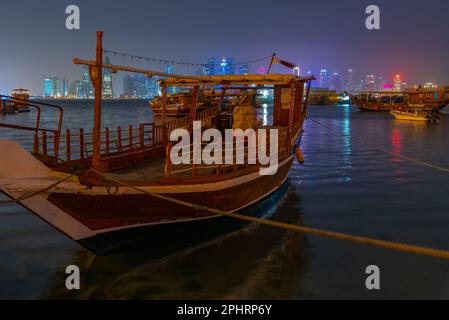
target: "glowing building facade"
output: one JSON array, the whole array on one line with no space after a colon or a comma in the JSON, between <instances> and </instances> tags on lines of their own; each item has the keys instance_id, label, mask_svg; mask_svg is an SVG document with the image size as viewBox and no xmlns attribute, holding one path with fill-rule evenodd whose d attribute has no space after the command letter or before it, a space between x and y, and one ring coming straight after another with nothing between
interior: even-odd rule
<instances>
[{"instance_id":1,"label":"glowing building facade","mask_svg":"<svg viewBox=\"0 0 449 320\"><path fill-rule=\"evenodd\" d=\"M325 89L329 89L329 77L328 72L326 69L322 69L320 72L319 83L320 88Z\"/></svg>"},{"instance_id":2,"label":"glowing building facade","mask_svg":"<svg viewBox=\"0 0 449 320\"><path fill-rule=\"evenodd\" d=\"M112 98L113 96L113 90L112 77L112 73L110 69L104 69L103 72L103 93L102 93L104 98ZM105 58L105 64L110 64L110 59L107 55Z\"/></svg>"}]
</instances>

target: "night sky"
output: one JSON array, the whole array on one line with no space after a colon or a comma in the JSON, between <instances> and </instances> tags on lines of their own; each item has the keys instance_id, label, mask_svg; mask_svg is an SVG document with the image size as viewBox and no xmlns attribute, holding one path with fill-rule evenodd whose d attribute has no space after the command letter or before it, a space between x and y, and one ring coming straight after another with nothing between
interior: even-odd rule
<instances>
[{"instance_id":1,"label":"night sky","mask_svg":"<svg viewBox=\"0 0 449 320\"><path fill-rule=\"evenodd\" d=\"M7 93L16 86L30 88L33 94L42 95L42 80L44 75L64 77L72 82L81 78L80 67L72 64L73 57L93 58L95 51L95 30L105 31L104 48L146 56L203 63L210 57L232 56L238 61L255 59L277 52L279 57L298 64L304 71L311 70L317 75L321 67L345 75L345 69L353 68L359 76L370 73L389 79L398 72L409 85L430 82L449 85L449 18L449 0L387 0L328 0L324 1L280 0L235 1L193 0L175 0L79 1L43 0L37 1L1 0L0 35L1 42L0 59L0 93ZM65 7L71 4L79 5L81 12L81 31L70 31L65 28ZM368 31L365 27L365 8L372 3L381 8L381 31ZM148 65L111 56L112 63L122 63L161 70L160 65ZM121 93L123 72L113 76L116 93ZM193 73L193 69L176 69L180 73ZM279 66L273 72L289 72Z\"/></svg>"}]
</instances>

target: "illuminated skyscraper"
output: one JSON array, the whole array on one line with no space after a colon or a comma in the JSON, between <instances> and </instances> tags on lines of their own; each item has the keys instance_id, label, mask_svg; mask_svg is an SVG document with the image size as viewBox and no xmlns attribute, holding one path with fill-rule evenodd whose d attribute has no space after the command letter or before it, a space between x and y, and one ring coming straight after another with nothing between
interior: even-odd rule
<instances>
[{"instance_id":1,"label":"illuminated skyscraper","mask_svg":"<svg viewBox=\"0 0 449 320\"><path fill-rule=\"evenodd\" d=\"M51 97L52 95L52 82L50 78L49 77L45 77L44 79L43 86L43 96L46 97Z\"/></svg>"},{"instance_id":2,"label":"illuminated skyscraper","mask_svg":"<svg viewBox=\"0 0 449 320\"><path fill-rule=\"evenodd\" d=\"M365 81L365 91L369 91L372 92L377 90L376 82L376 78L374 75L370 74L366 76Z\"/></svg>"},{"instance_id":3,"label":"illuminated skyscraper","mask_svg":"<svg viewBox=\"0 0 449 320\"><path fill-rule=\"evenodd\" d=\"M130 76L128 73L123 79L124 96L127 98L143 98L147 99L149 98L153 98L159 94L159 87L158 83L159 77L155 77L149 78L144 75L140 75Z\"/></svg>"},{"instance_id":4,"label":"illuminated skyscraper","mask_svg":"<svg viewBox=\"0 0 449 320\"><path fill-rule=\"evenodd\" d=\"M348 69L347 72L345 84L345 90L350 93L354 93L356 88L356 86L354 78L354 70L352 69Z\"/></svg>"},{"instance_id":5,"label":"illuminated skyscraper","mask_svg":"<svg viewBox=\"0 0 449 320\"><path fill-rule=\"evenodd\" d=\"M110 69L104 69L103 72L103 94L102 92L103 97L108 98L112 98L113 96L113 90L112 77L112 73ZM105 58L105 64L110 64L110 59L107 55Z\"/></svg>"},{"instance_id":6,"label":"illuminated skyscraper","mask_svg":"<svg viewBox=\"0 0 449 320\"><path fill-rule=\"evenodd\" d=\"M173 74L174 72L174 66L172 65L166 65L165 68L165 73L169 74ZM175 87L168 87L167 89L167 93L170 94L175 94L177 92L177 88Z\"/></svg>"},{"instance_id":7,"label":"illuminated skyscraper","mask_svg":"<svg viewBox=\"0 0 449 320\"><path fill-rule=\"evenodd\" d=\"M216 73L216 59L214 58L210 58L209 60L208 58L207 68L207 72L209 76L214 76Z\"/></svg>"},{"instance_id":8,"label":"illuminated skyscraper","mask_svg":"<svg viewBox=\"0 0 449 320\"><path fill-rule=\"evenodd\" d=\"M220 74L223 75L233 75L235 74L234 59L232 58L223 58L220 64Z\"/></svg>"},{"instance_id":9,"label":"illuminated skyscraper","mask_svg":"<svg viewBox=\"0 0 449 320\"><path fill-rule=\"evenodd\" d=\"M195 75L199 76L203 76L208 75L208 66L201 66L195 69Z\"/></svg>"},{"instance_id":10,"label":"illuminated skyscraper","mask_svg":"<svg viewBox=\"0 0 449 320\"><path fill-rule=\"evenodd\" d=\"M83 81L81 80L77 80L71 84L69 91L69 95L71 98L75 98L79 99L83 98L83 93L84 95L83 88Z\"/></svg>"},{"instance_id":11,"label":"illuminated skyscraper","mask_svg":"<svg viewBox=\"0 0 449 320\"><path fill-rule=\"evenodd\" d=\"M94 90L90 77L89 70L87 66L82 66L82 74L83 90L82 98L93 98L94 96Z\"/></svg>"},{"instance_id":12,"label":"illuminated skyscraper","mask_svg":"<svg viewBox=\"0 0 449 320\"><path fill-rule=\"evenodd\" d=\"M402 91L402 82L401 78L399 74L397 74L394 78L394 90L397 91Z\"/></svg>"},{"instance_id":13,"label":"illuminated skyscraper","mask_svg":"<svg viewBox=\"0 0 449 320\"><path fill-rule=\"evenodd\" d=\"M134 78L132 78L128 73L123 79L123 84L124 96L127 97L134 97L138 94L137 93L136 87L134 83Z\"/></svg>"},{"instance_id":14,"label":"illuminated skyscraper","mask_svg":"<svg viewBox=\"0 0 449 320\"><path fill-rule=\"evenodd\" d=\"M339 73L333 73L332 77L331 78L331 84L330 88L338 93L341 93L343 90L342 82Z\"/></svg>"},{"instance_id":15,"label":"illuminated skyscraper","mask_svg":"<svg viewBox=\"0 0 449 320\"><path fill-rule=\"evenodd\" d=\"M64 78L62 80L62 97L67 97L69 92L67 91L69 91L69 87L68 80Z\"/></svg>"},{"instance_id":16,"label":"illuminated skyscraper","mask_svg":"<svg viewBox=\"0 0 449 320\"><path fill-rule=\"evenodd\" d=\"M320 72L319 84L321 88L325 89L329 89L329 78L328 73L326 69L322 69Z\"/></svg>"},{"instance_id":17,"label":"illuminated skyscraper","mask_svg":"<svg viewBox=\"0 0 449 320\"><path fill-rule=\"evenodd\" d=\"M248 64L244 64L239 67L239 74L244 75L248 74L250 73L250 69Z\"/></svg>"},{"instance_id":18,"label":"illuminated skyscraper","mask_svg":"<svg viewBox=\"0 0 449 320\"><path fill-rule=\"evenodd\" d=\"M61 82L59 78L57 77L45 77L44 79L44 83L43 96L46 97L53 98L62 97L61 86Z\"/></svg>"}]
</instances>

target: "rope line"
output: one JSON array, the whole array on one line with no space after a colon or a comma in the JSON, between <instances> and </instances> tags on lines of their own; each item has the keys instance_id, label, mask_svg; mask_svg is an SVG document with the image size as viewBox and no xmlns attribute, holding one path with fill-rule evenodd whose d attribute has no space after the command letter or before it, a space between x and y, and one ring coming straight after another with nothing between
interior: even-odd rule
<instances>
[{"instance_id":1,"label":"rope line","mask_svg":"<svg viewBox=\"0 0 449 320\"><path fill-rule=\"evenodd\" d=\"M372 149L378 151L379 151L390 154L398 158L409 161L428 167L447 173L449 173L449 169L423 161L418 159L398 154L398 153L392 151L381 149L375 148L377 149ZM316 120L309 118L306 119L316 123L318 123L317 124L330 130L332 130L331 128L327 126Z\"/></svg>"},{"instance_id":2,"label":"rope line","mask_svg":"<svg viewBox=\"0 0 449 320\"><path fill-rule=\"evenodd\" d=\"M392 151L385 150L381 149L378 149L378 150L392 155L401 159L406 160L425 166L444 172L449 173L449 169L445 168L429 163L413 158L401 155Z\"/></svg>"},{"instance_id":3,"label":"rope line","mask_svg":"<svg viewBox=\"0 0 449 320\"><path fill-rule=\"evenodd\" d=\"M42 193L44 193L53 189L64 182L75 176L78 173L74 173L54 183L49 186L39 190L31 193L27 195L22 196L17 199L13 200L4 200L0 201L0 204L7 204L18 203L26 200Z\"/></svg>"},{"instance_id":4,"label":"rope line","mask_svg":"<svg viewBox=\"0 0 449 320\"><path fill-rule=\"evenodd\" d=\"M94 172L100 175L105 179L120 185L131 188L142 193L165 201L173 203L199 211L206 212L217 215L224 216L238 220L279 228L299 233L304 233L334 239L349 241L355 243L370 245L376 247L417 254L420 255L449 260L449 251L399 243L390 241L381 240L358 236L342 233L323 230L285 223L261 218L257 218L227 211L216 209L194 204L162 195L157 193L153 193L119 180L110 177L105 174L94 169L90 169Z\"/></svg>"}]
</instances>

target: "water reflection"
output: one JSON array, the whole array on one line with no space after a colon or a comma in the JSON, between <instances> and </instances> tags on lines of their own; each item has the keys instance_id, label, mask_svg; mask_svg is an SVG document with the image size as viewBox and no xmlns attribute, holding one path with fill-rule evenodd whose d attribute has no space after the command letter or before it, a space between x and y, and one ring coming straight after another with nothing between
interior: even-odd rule
<instances>
[{"instance_id":1,"label":"water reflection","mask_svg":"<svg viewBox=\"0 0 449 320\"><path fill-rule=\"evenodd\" d=\"M344 163L342 167L345 173L349 172L352 166L352 155L351 132L351 121L350 119L351 109L348 105L347 107L343 107L343 115L342 119L341 132L343 141L342 145L343 149L343 161ZM345 182L351 182L351 177L346 175Z\"/></svg>"},{"instance_id":2,"label":"water reflection","mask_svg":"<svg viewBox=\"0 0 449 320\"><path fill-rule=\"evenodd\" d=\"M262 108L261 116L263 125L266 126L269 124L268 114L269 116L268 109L268 104L262 104L261 108Z\"/></svg>"},{"instance_id":3,"label":"water reflection","mask_svg":"<svg viewBox=\"0 0 449 320\"><path fill-rule=\"evenodd\" d=\"M402 139L401 132L396 128L395 127L392 131L391 138L392 151L397 154L401 154L402 152ZM394 158L393 161L395 161ZM395 160L398 161L398 159Z\"/></svg>"},{"instance_id":4,"label":"water reflection","mask_svg":"<svg viewBox=\"0 0 449 320\"><path fill-rule=\"evenodd\" d=\"M138 252L132 250L108 256L91 257L82 252L77 253L74 258L76 264L87 266L82 281L83 290L80 294L67 292L60 284L53 287L47 298L139 299L246 299L288 298L297 294L299 280L307 264L306 249L307 242L304 235L288 232L279 229L251 224L227 234L220 235L205 243L195 245L176 252L155 258L141 248ZM274 198L255 209L266 212L268 218L284 222L302 224L301 214L296 210L286 210L286 208L299 207L300 199L290 185L286 185L276 194ZM175 239L179 241L188 241L188 239Z\"/></svg>"}]
</instances>

